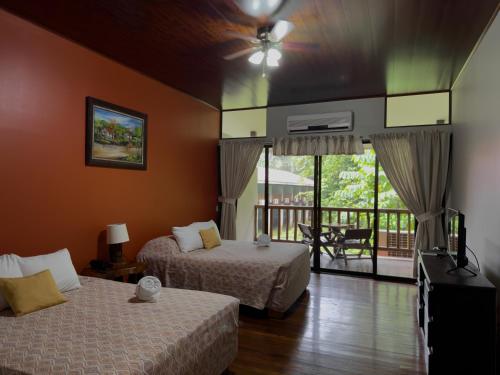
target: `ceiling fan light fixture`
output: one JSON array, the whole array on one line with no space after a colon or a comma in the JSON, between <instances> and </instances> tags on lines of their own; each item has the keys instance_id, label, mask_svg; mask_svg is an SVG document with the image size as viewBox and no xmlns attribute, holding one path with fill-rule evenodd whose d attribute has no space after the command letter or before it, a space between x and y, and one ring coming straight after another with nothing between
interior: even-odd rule
<instances>
[{"instance_id":1,"label":"ceiling fan light fixture","mask_svg":"<svg viewBox=\"0 0 500 375\"><path fill-rule=\"evenodd\" d=\"M253 17L258 17L256 18L265 17L270 17L273 13L277 11L283 0L236 0L236 3L243 12Z\"/></svg>"},{"instance_id":2,"label":"ceiling fan light fixture","mask_svg":"<svg viewBox=\"0 0 500 375\"><path fill-rule=\"evenodd\" d=\"M278 49L274 48L270 48L268 51L267 55L267 59L278 60L282 57L282 55L281 53Z\"/></svg>"},{"instance_id":3,"label":"ceiling fan light fixture","mask_svg":"<svg viewBox=\"0 0 500 375\"><path fill-rule=\"evenodd\" d=\"M278 59L275 59L271 57L268 55L266 59L266 65L270 67L277 67L279 66L279 62Z\"/></svg>"},{"instance_id":4,"label":"ceiling fan light fixture","mask_svg":"<svg viewBox=\"0 0 500 375\"><path fill-rule=\"evenodd\" d=\"M293 28L294 27L292 23L287 21L279 20L273 27L270 34L270 39L275 42L278 42L282 40Z\"/></svg>"},{"instance_id":5,"label":"ceiling fan light fixture","mask_svg":"<svg viewBox=\"0 0 500 375\"><path fill-rule=\"evenodd\" d=\"M256 51L258 52L254 52L249 58L248 61L253 64L257 65L261 64L263 60L265 55L263 51Z\"/></svg>"}]
</instances>

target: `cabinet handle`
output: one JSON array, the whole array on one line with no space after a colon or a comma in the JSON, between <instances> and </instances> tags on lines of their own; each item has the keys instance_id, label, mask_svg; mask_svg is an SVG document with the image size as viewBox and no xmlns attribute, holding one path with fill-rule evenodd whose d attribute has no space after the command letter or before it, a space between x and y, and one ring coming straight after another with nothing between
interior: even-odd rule
<instances>
[{"instance_id":1,"label":"cabinet handle","mask_svg":"<svg viewBox=\"0 0 500 375\"><path fill-rule=\"evenodd\" d=\"M431 346L428 347L429 353L431 356L433 353L433 347Z\"/></svg>"}]
</instances>

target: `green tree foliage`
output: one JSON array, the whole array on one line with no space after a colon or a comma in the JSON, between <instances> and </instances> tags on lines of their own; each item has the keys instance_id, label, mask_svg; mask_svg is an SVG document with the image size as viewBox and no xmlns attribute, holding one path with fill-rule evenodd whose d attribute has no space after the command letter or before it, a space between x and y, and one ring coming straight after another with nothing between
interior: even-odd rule
<instances>
[{"instance_id":1,"label":"green tree foliage","mask_svg":"<svg viewBox=\"0 0 500 375\"><path fill-rule=\"evenodd\" d=\"M322 170L322 200L323 206L341 207L372 208L374 204L375 160L375 154L373 150L369 149L362 155L353 155L329 156L323 157ZM381 167L379 170L379 183L378 187L379 191L379 208L406 208L392 187Z\"/></svg>"},{"instance_id":2,"label":"green tree foliage","mask_svg":"<svg viewBox=\"0 0 500 375\"><path fill-rule=\"evenodd\" d=\"M375 160L375 152L370 148L362 155L335 155L322 157L322 207L367 208L373 208L374 204ZM270 155L269 162L270 168L288 171L306 178L314 179L314 156L290 156L281 157ZM381 167L379 173L379 208L405 208L404 204L392 187ZM303 193L308 200L312 200L312 191ZM258 166L264 167L264 158L260 158Z\"/></svg>"}]
</instances>

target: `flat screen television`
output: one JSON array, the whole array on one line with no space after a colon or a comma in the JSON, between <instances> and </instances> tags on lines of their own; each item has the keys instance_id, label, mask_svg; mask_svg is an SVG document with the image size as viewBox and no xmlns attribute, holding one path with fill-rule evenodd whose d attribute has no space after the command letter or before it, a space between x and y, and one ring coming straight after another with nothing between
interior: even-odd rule
<instances>
[{"instance_id":1,"label":"flat screen television","mask_svg":"<svg viewBox=\"0 0 500 375\"><path fill-rule=\"evenodd\" d=\"M461 212L455 209L448 208L447 212L448 230L448 236L447 240L448 244L448 252L458 267L464 267L468 264L468 260L466 256L466 238L465 217Z\"/></svg>"}]
</instances>

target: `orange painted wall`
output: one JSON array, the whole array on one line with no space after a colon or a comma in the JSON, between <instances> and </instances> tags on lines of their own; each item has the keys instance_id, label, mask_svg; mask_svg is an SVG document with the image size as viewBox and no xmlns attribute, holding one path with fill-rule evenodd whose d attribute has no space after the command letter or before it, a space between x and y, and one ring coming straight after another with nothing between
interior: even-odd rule
<instances>
[{"instance_id":1,"label":"orange painted wall","mask_svg":"<svg viewBox=\"0 0 500 375\"><path fill-rule=\"evenodd\" d=\"M124 246L125 254L132 259L146 241L169 232L172 225L184 225L196 220L207 220L215 217L217 186L216 152L219 130L219 112L203 103L89 50L1 10L0 12L0 253L13 252L23 256L39 254L66 247L70 250L77 271L98 255L98 235L108 223L127 222L131 241ZM148 114L148 170L144 171L114 169L85 166L84 154L85 140L85 96L91 96Z\"/></svg>"}]
</instances>

